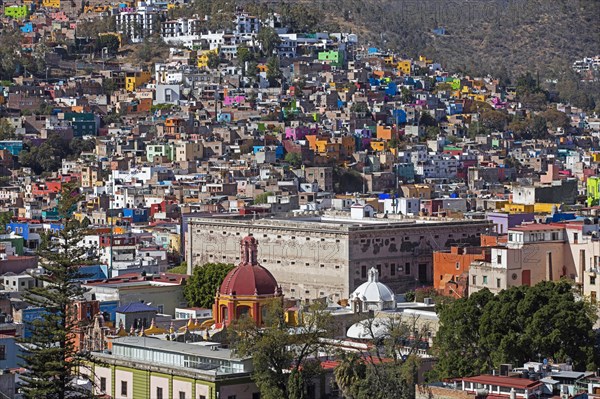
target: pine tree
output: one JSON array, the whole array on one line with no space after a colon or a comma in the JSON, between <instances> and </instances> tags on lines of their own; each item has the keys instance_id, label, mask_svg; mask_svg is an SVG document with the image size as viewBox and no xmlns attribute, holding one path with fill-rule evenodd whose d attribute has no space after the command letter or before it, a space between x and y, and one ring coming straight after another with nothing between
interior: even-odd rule
<instances>
[{"instance_id":1,"label":"pine tree","mask_svg":"<svg viewBox=\"0 0 600 399\"><path fill-rule=\"evenodd\" d=\"M34 275L37 285L24 293L23 298L32 306L42 308L44 312L30 325L31 337L19 339L28 349L22 357L23 365L27 370L21 377L23 381L22 390L25 398L65 399L91 397L92 393L88 390L79 387L73 382L88 358L84 353L78 353L74 345L73 331L80 326L74 316L73 300L82 297L85 291L76 280L86 276L80 275L79 266L90 262L87 248L77 246L83 233L83 229L77 220L73 219L73 212L82 198L77 187L70 185L64 185L57 206L64 228L55 233L51 233L49 238L40 247L38 255L45 274Z\"/></svg>"}]
</instances>

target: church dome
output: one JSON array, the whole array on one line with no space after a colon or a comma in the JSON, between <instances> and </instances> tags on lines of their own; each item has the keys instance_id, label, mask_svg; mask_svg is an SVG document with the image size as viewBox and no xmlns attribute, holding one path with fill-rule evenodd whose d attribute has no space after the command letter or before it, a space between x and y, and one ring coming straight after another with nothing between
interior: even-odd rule
<instances>
[{"instance_id":1,"label":"church dome","mask_svg":"<svg viewBox=\"0 0 600 399\"><path fill-rule=\"evenodd\" d=\"M368 281L360 285L350 296L351 303L358 300L364 304L382 304L377 307L381 310L389 308L395 307L395 297L393 291L386 285L380 282L379 281L378 269L370 268L368 275Z\"/></svg>"},{"instance_id":2,"label":"church dome","mask_svg":"<svg viewBox=\"0 0 600 399\"><path fill-rule=\"evenodd\" d=\"M279 287L277 282L271 273L265 268L258 264L257 259L257 252L258 242L253 236L247 236L241 242L241 263L228 273L220 287L219 294L224 295L253 296L258 295L275 295L279 292Z\"/></svg>"}]
</instances>

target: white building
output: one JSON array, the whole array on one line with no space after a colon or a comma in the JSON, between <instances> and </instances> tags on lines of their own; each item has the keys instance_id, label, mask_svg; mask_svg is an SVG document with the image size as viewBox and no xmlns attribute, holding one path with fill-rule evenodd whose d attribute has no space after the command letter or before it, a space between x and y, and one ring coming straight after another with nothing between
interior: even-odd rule
<instances>
[{"instance_id":1,"label":"white building","mask_svg":"<svg viewBox=\"0 0 600 399\"><path fill-rule=\"evenodd\" d=\"M159 16L152 6L148 6L143 1L138 4L137 10L133 11L128 10L120 13L115 16L116 26L118 32L123 34L130 39L132 43L138 43L142 42L144 38L148 37L154 34L157 30L159 22Z\"/></svg>"}]
</instances>

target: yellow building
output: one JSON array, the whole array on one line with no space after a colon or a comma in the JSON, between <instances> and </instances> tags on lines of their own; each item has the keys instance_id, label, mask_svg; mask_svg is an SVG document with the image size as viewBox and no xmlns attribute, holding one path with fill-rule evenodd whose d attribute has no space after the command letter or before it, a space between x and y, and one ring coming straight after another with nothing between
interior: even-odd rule
<instances>
[{"instance_id":1,"label":"yellow building","mask_svg":"<svg viewBox=\"0 0 600 399\"><path fill-rule=\"evenodd\" d=\"M420 57L419 55L419 61L422 62L426 62L424 63L429 64L433 63L433 60L431 59L429 59L425 56L421 55Z\"/></svg>"},{"instance_id":2,"label":"yellow building","mask_svg":"<svg viewBox=\"0 0 600 399\"><path fill-rule=\"evenodd\" d=\"M409 60L402 60L397 63L396 67L402 74L406 75L410 75L411 73L411 61Z\"/></svg>"},{"instance_id":3,"label":"yellow building","mask_svg":"<svg viewBox=\"0 0 600 399\"><path fill-rule=\"evenodd\" d=\"M60 8L61 4L61 1L59 0L42 0L42 7L53 8Z\"/></svg>"},{"instance_id":4,"label":"yellow building","mask_svg":"<svg viewBox=\"0 0 600 399\"><path fill-rule=\"evenodd\" d=\"M216 49L212 50L208 50L202 51L199 55L197 59L197 64L198 68L208 68L208 63L210 55L211 54L218 55L218 51L219 50Z\"/></svg>"},{"instance_id":5,"label":"yellow building","mask_svg":"<svg viewBox=\"0 0 600 399\"><path fill-rule=\"evenodd\" d=\"M386 142L384 141L371 141L370 144L370 146L373 151L380 152L385 151L386 147Z\"/></svg>"},{"instance_id":6,"label":"yellow building","mask_svg":"<svg viewBox=\"0 0 600 399\"><path fill-rule=\"evenodd\" d=\"M146 71L139 71L135 72L127 72L126 75L125 88L127 92L132 92L136 90L143 85L150 81L152 76L150 72Z\"/></svg>"}]
</instances>

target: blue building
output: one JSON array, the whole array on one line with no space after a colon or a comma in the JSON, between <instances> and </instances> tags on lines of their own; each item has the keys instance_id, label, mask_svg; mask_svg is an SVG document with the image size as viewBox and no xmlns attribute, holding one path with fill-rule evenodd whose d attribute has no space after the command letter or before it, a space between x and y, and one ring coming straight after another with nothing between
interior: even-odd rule
<instances>
[{"instance_id":1,"label":"blue building","mask_svg":"<svg viewBox=\"0 0 600 399\"><path fill-rule=\"evenodd\" d=\"M12 336L4 335L0 335L0 369L3 370L15 368L19 367L20 360L19 356L21 353L20 347L17 345L16 338Z\"/></svg>"},{"instance_id":2,"label":"blue building","mask_svg":"<svg viewBox=\"0 0 600 399\"><path fill-rule=\"evenodd\" d=\"M115 325L116 317L116 310L119 306L119 301L116 300L112 301L100 301L99 305L100 311L104 316L105 321L110 321L115 327L119 327Z\"/></svg>"},{"instance_id":3,"label":"blue building","mask_svg":"<svg viewBox=\"0 0 600 399\"><path fill-rule=\"evenodd\" d=\"M407 116L406 111L405 111L401 109L397 109L392 111L393 121L393 123L400 124L402 124L407 122Z\"/></svg>"},{"instance_id":4,"label":"blue building","mask_svg":"<svg viewBox=\"0 0 600 399\"><path fill-rule=\"evenodd\" d=\"M283 159L284 155L284 147L282 146L275 146L273 149L273 146L269 146L268 149L273 150L274 148L276 159ZM253 154L255 155L259 152L265 150L265 146L254 146L253 149Z\"/></svg>"},{"instance_id":5,"label":"blue building","mask_svg":"<svg viewBox=\"0 0 600 399\"><path fill-rule=\"evenodd\" d=\"M123 208L122 213L123 211L123 218L129 219L131 223L142 223L147 222L149 218L149 214L148 209Z\"/></svg>"},{"instance_id":6,"label":"blue building","mask_svg":"<svg viewBox=\"0 0 600 399\"><path fill-rule=\"evenodd\" d=\"M32 22L26 22L20 28L21 32L26 33L31 33L34 31Z\"/></svg>"},{"instance_id":7,"label":"blue building","mask_svg":"<svg viewBox=\"0 0 600 399\"><path fill-rule=\"evenodd\" d=\"M79 272L82 276L81 280L99 280L108 279L108 265L98 264L100 265L87 265L79 267Z\"/></svg>"},{"instance_id":8,"label":"blue building","mask_svg":"<svg viewBox=\"0 0 600 399\"><path fill-rule=\"evenodd\" d=\"M414 181L415 179L415 173L414 164L409 162L410 163L400 163L395 165L395 168L398 179L407 182Z\"/></svg>"},{"instance_id":9,"label":"blue building","mask_svg":"<svg viewBox=\"0 0 600 399\"><path fill-rule=\"evenodd\" d=\"M18 156L23 149L23 143L22 141L12 140L2 140L4 141L0 141L0 149L7 150L14 156Z\"/></svg>"}]
</instances>

